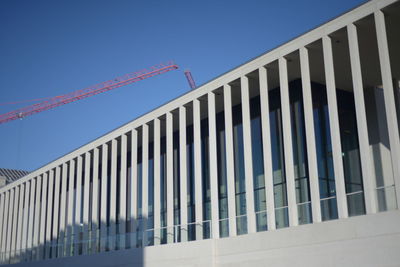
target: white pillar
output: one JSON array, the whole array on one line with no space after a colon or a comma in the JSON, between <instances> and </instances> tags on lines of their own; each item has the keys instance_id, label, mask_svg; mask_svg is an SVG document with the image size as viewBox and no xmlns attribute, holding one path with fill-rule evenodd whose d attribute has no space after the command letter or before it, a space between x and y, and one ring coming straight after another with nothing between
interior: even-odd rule
<instances>
[{"instance_id":1,"label":"white pillar","mask_svg":"<svg viewBox=\"0 0 400 267\"><path fill-rule=\"evenodd\" d=\"M90 193L90 173L91 157L91 153L86 151L85 156L85 166L84 168L85 172L84 182L83 203L83 243L82 254L87 254L88 252L89 240L89 215L90 197L89 199Z\"/></svg>"},{"instance_id":2,"label":"white pillar","mask_svg":"<svg viewBox=\"0 0 400 267\"><path fill-rule=\"evenodd\" d=\"M116 196L117 192L117 161L118 143L116 139L111 140L111 163L110 196L110 213L109 238L109 244L110 250L115 250L116 232L116 208L117 200Z\"/></svg>"},{"instance_id":3,"label":"white pillar","mask_svg":"<svg viewBox=\"0 0 400 267\"><path fill-rule=\"evenodd\" d=\"M201 145L201 122L200 103L200 99L193 99L193 129L194 139L193 137L194 143L194 163L195 197L195 208L196 236L196 240L199 240L203 238L203 207L202 184L202 168Z\"/></svg>"},{"instance_id":4,"label":"white pillar","mask_svg":"<svg viewBox=\"0 0 400 267\"><path fill-rule=\"evenodd\" d=\"M154 161L154 244L156 245L160 244L161 232L160 233L161 221L161 195L160 172L160 119L155 117L154 122L154 155L153 153Z\"/></svg>"},{"instance_id":5,"label":"white pillar","mask_svg":"<svg viewBox=\"0 0 400 267\"><path fill-rule=\"evenodd\" d=\"M270 131L269 108L269 91L267 75L268 75L267 70L264 66L259 69L260 96L261 116L262 131L263 149L263 162L264 172L265 186L266 200L267 218L268 230L276 230L275 215L274 194L273 173L271 143Z\"/></svg>"},{"instance_id":6,"label":"white pillar","mask_svg":"<svg viewBox=\"0 0 400 267\"><path fill-rule=\"evenodd\" d=\"M99 229L99 156L100 150L101 148L96 147L93 151L94 155L93 162L93 175L92 208L92 235L93 239L92 246L92 252L94 253L98 252L98 245L99 239L98 241L99 235L98 237Z\"/></svg>"},{"instance_id":7,"label":"white pillar","mask_svg":"<svg viewBox=\"0 0 400 267\"><path fill-rule=\"evenodd\" d=\"M169 112L166 115L166 146L167 168L167 174L166 178L167 184L167 243L173 243L174 237L174 233L173 229L174 225L174 206L173 199L174 201L173 190L173 133L173 114Z\"/></svg>"},{"instance_id":8,"label":"white pillar","mask_svg":"<svg viewBox=\"0 0 400 267\"><path fill-rule=\"evenodd\" d=\"M4 206L5 198L6 193L1 193L0 196L0 214L3 214L3 216L0 217L0 263L3 263L3 249L2 245L3 237L3 227L7 226L6 225L6 223L4 221L5 216L4 215L5 214L4 212L5 204Z\"/></svg>"},{"instance_id":9,"label":"white pillar","mask_svg":"<svg viewBox=\"0 0 400 267\"><path fill-rule=\"evenodd\" d=\"M293 156L292 135L290 108L289 90L288 81L287 64L287 60L282 56L279 60L279 73L280 85L281 99L282 121L284 148L285 172L287 187L288 210L289 212L289 225L294 226L298 225L298 213L296 199Z\"/></svg>"},{"instance_id":10,"label":"white pillar","mask_svg":"<svg viewBox=\"0 0 400 267\"><path fill-rule=\"evenodd\" d=\"M227 182L228 206L229 234L231 237L237 235L236 222L236 211L235 188L234 158L233 141L233 128L232 111L232 107L231 86L227 84L223 87L224 93L224 110L225 132L226 154Z\"/></svg>"},{"instance_id":11,"label":"white pillar","mask_svg":"<svg viewBox=\"0 0 400 267\"><path fill-rule=\"evenodd\" d=\"M250 100L249 93L249 81L247 76L242 76L240 80L241 82L241 90L242 112L243 137L244 157L245 174L246 192L246 208L248 233L255 233L256 231L255 209L254 202L254 195L253 172L252 147L251 132Z\"/></svg>"},{"instance_id":12,"label":"white pillar","mask_svg":"<svg viewBox=\"0 0 400 267\"><path fill-rule=\"evenodd\" d=\"M74 191L75 169L75 160L73 159L74 160L70 160L69 167L69 185L68 198L67 217L67 224L65 232L66 232L66 255L69 256L71 255L71 251L72 245L73 240L71 240L73 231L73 224L74 202Z\"/></svg>"},{"instance_id":13,"label":"white pillar","mask_svg":"<svg viewBox=\"0 0 400 267\"><path fill-rule=\"evenodd\" d=\"M380 10L374 12L379 56L380 66L382 78L386 115L390 146L394 181L397 199L397 207L400 207L400 166L399 162L400 154L400 143L398 123L396 116L395 97L394 95L392 75L390 63L389 53L386 29L384 13Z\"/></svg>"},{"instance_id":14,"label":"white pillar","mask_svg":"<svg viewBox=\"0 0 400 267\"><path fill-rule=\"evenodd\" d=\"M137 229L137 211L138 213L137 204L137 185L138 187L137 178L137 156L138 138L137 131L136 129L132 129L131 136L132 137L131 144L131 187L130 191L131 207L130 215L131 217L131 226L130 224L131 230L130 243L131 247L135 247L137 244L136 245Z\"/></svg>"},{"instance_id":15,"label":"white pillar","mask_svg":"<svg viewBox=\"0 0 400 267\"><path fill-rule=\"evenodd\" d=\"M25 190L25 185L24 183L20 185L19 207L18 215L18 219L17 238L16 244L17 256L20 260L21 258L21 245L22 229L24 218L23 219L24 211L24 200L25 194L24 196ZM47 174L45 174L46 176L47 178ZM43 202L46 203L46 202L47 201ZM44 245L44 240L43 243ZM1 230L1 226L0 228Z\"/></svg>"},{"instance_id":16,"label":"white pillar","mask_svg":"<svg viewBox=\"0 0 400 267\"><path fill-rule=\"evenodd\" d=\"M60 208L60 220L59 225L60 223L59 236L59 245L60 245L58 249L59 253L59 257L65 256L64 255L65 233L66 229L65 224L66 226L66 208L67 200L66 202L67 194L67 177L68 167L67 163L64 163L62 167L61 185Z\"/></svg>"},{"instance_id":17,"label":"white pillar","mask_svg":"<svg viewBox=\"0 0 400 267\"><path fill-rule=\"evenodd\" d=\"M102 145L102 154L101 187L101 203L100 210L101 222L100 230L101 234L100 245L100 251L102 252L106 250L107 242L108 229L107 228L107 197L108 177L107 172L108 166L107 168L108 160L108 144L106 143Z\"/></svg>"},{"instance_id":18,"label":"white pillar","mask_svg":"<svg viewBox=\"0 0 400 267\"><path fill-rule=\"evenodd\" d=\"M81 198L82 190L82 182L83 176L82 178L83 159L81 154L77 158L77 166L76 183L76 187L75 209L74 236L74 255L78 255L79 253L79 249L80 245L79 245L81 238L81 208L82 196Z\"/></svg>"},{"instance_id":19,"label":"white pillar","mask_svg":"<svg viewBox=\"0 0 400 267\"><path fill-rule=\"evenodd\" d=\"M23 219L24 211L24 200L25 194L24 196L25 190L25 185L24 183L20 185L19 199L18 218L18 225L16 235L17 240L16 241L16 249L17 253L16 255L20 260L21 258L21 242L23 222L24 218ZM0 232L1 230L1 225L0 227Z\"/></svg>"},{"instance_id":20,"label":"white pillar","mask_svg":"<svg viewBox=\"0 0 400 267\"><path fill-rule=\"evenodd\" d=\"M179 109L179 134L180 142L179 140L180 158L180 206L181 238L181 242L187 241L188 235L188 219L187 210L188 212L187 203L187 165L186 132L186 107L182 106Z\"/></svg>"},{"instance_id":21,"label":"white pillar","mask_svg":"<svg viewBox=\"0 0 400 267\"><path fill-rule=\"evenodd\" d=\"M323 45L323 52L325 71L326 86L328 105L331 137L333 160L335 180L338 212L339 218L347 218L348 216L347 201L346 196L342 155L339 120L336 93L333 59L331 38L327 36L322 37Z\"/></svg>"},{"instance_id":22,"label":"white pillar","mask_svg":"<svg viewBox=\"0 0 400 267\"><path fill-rule=\"evenodd\" d=\"M34 236L33 237L33 241L34 255L35 255L34 259L37 259L38 255L37 255L39 250L38 248L39 244L39 240L40 222L41 213L40 209L41 205L40 201L41 199L42 179L42 176L38 176L36 179L36 186L35 207L35 211L34 228L33 232Z\"/></svg>"},{"instance_id":23,"label":"white pillar","mask_svg":"<svg viewBox=\"0 0 400 267\"><path fill-rule=\"evenodd\" d=\"M220 237L219 230L219 209L218 186L217 157L217 151L216 128L216 118L215 95L213 92L208 92L208 112L209 134L209 159L210 181L211 203L211 226L212 238L216 239Z\"/></svg>"},{"instance_id":24,"label":"white pillar","mask_svg":"<svg viewBox=\"0 0 400 267\"><path fill-rule=\"evenodd\" d=\"M5 199L3 220L2 239L2 259L5 264L6 260L5 262L6 259L7 243L7 235L8 219L9 205L10 191L8 190L3 194Z\"/></svg>"},{"instance_id":25,"label":"white pillar","mask_svg":"<svg viewBox=\"0 0 400 267\"><path fill-rule=\"evenodd\" d=\"M19 201L20 187L18 186L13 188L15 192L14 195L14 201L13 216L12 231L10 243L11 243L11 250L10 248L11 254L10 252L11 259L15 257L16 241L17 237L17 226L19 223L18 219Z\"/></svg>"},{"instance_id":26,"label":"white pillar","mask_svg":"<svg viewBox=\"0 0 400 267\"><path fill-rule=\"evenodd\" d=\"M57 252L58 246L57 248L58 243L58 239L59 235L58 234L59 226L60 198L60 186L61 181L60 174L60 166L55 167L55 176L54 181L55 185L54 190L54 204L53 211L54 209L53 220L53 226L52 233L53 239L52 258L58 257L57 256ZM31 185L31 194L32 192L32 183ZM28 235L28 240L29 240L29 236ZM29 235L29 231L28 229L28 233Z\"/></svg>"},{"instance_id":27,"label":"white pillar","mask_svg":"<svg viewBox=\"0 0 400 267\"><path fill-rule=\"evenodd\" d=\"M143 239L143 247L148 244L148 233L147 231L148 227L147 223L148 219L148 207L149 201L148 188L148 184L149 177L148 173L149 163L148 164L149 154L148 152L149 148L149 126L145 123L142 127L142 205L141 228Z\"/></svg>"},{"instance_id":28,"label":"white pillar","mask_svg":"<svg viewBox=\"0 0 400 267\"><path fill-rule=\"evenodd\" d=\"M30 181L31 184L30 189L29 213L29 219L27 235L27 250L28 255L27 256L28 260L31 260L32 252L32 247L33 243L32 242L34 226L34 220L35 216L34 212L35 208L35 197L36 183L36 179L32 178ZM55 234L55 238L53 239L57 240L57 232ZM55 224L56 225L58 225L58 219ZM58 174L59 176L59 171Z\"/></svg>"},{"instance_id":29,"label":"white pillar","mask_svg":"<svg viewBox=\"0 0 400 267\"><path fill-rule=\"evenodd\" d=\"M38 259L40 260L44 259L44 246L45 242L46 222L46 208L47 202L48 180L48 176L47 172L43 174L42 179L42 185L41 206L41 214L39 236L39 246L40 244ZM22 213L22 209L20 208L20 209Z\"/></svg>"},{"instance_id":30,"label":"white pillar","mask_svg":"<svg viewBox=\"0 0 400 267\"><path fill-rule=\"evenodd\" d=\"M10 190L9 188L10 194L9 207L8 214L7 233L6 254L6 258L9 260L11 257L11 246L12 242L11 240L11 236L13 225L13 216L14 204L14 200L15 188L11 188Z\"/></svg>"},{"instance_id":31,"label":"white pillar","mask_svg":"<svg viewBox=\"0 0 400 267\"><path fill-rule=\"evenodd\" d=\"M54 171L53 169L49 171L49 175L48 188L49 186L47 205L47 219L46 236L45 259L47 259L51 257L50 251L51 253L51 251L50 247L52 243L52 229L51 227L54 209L53 204L53 198L54 192L53 194L54 182ZM24 222L22 240L22 249L26 249L26 240L27 218L28 214L27 209L28 204L29 184L25 183L25 206L26 212L24 209Z\"/></svg>"},{"instance_id":32,"label":"white pillar","mask_svg":"<svg viewBox=\"0 0 400 267\"><path fill-rule=\"evenodd\" d=\"M2 248L3 232L3 227L7 224L3 222L4 218L5 218L4 213L5 215L4 211L5 193L1 193L0 196L0 214L2 214L2 216L0 218L0 263L3 263L3 252Z\"/></svg>"},{"instance_id":33,"label":"white pillar","mask_svg":"<svg viewBox=\"0 0 400 267\"><path fill-rule=\"evenodd\" d=\"M302 47L299 52L300 54L300 59L301 75L303 95L303 102L304 114L305 128L307 147L308 170L309 174L310 192L311 198L312 216L313 222L321 222L321 211L320 198L319 185L318 166L317 159L314 127L313 106L311 85L310 72L308 51L306 47Z\"/></svg>"},{"instance_id":34,"label":"white pillar","mask_svg":"<svg viewBox=\"0 0 400 267\"><path fill-rule=\"evenodd\" d=\"M126 216L127 190L127 138L127 134L122 134L121 139L121 160L120 181L119 188L120 195L119 204L120 208L119 227L119 248L125 249L126 243L125 239L126 227L126 220L127 214ZM93 226L93 221L92 224Z\"/></svg>"},{"instance_id":35,"label":"white pillar","mask_svg":"<svg viewBox=\"0 0 400 267\"><path fill-rule=\"evenodd\" d=\"M357 33L357 27L353 24L349 24L347 28L351 68L354 96L358 134L359 145L360 149L360 154L365 200L366 212L367 214L376 213L377 209L375 187L376 189L375 177L373 169L373 162L370 151L370 147L368 135L368 130L365 105L364 100L364 91L362 79L361 67Z\"/></svg>"}]
</instances>

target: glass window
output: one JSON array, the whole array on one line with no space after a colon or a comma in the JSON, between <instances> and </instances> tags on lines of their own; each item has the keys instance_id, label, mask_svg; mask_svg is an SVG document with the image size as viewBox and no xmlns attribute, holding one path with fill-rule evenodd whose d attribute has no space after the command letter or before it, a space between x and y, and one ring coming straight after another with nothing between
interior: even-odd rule
<instances>
[{"instance_id":1,"label":"glass window","mask_svg":"<svg viewBox=\"0 0 400 267\"><path fill-rule=\"evenodd\" d=\"M288 227L289 223L288 218L288 214L286 188L286 180L284 168L283 136L282 135L282 122L280 102L280 94L279 88L273 90L269 92L270 120L270 126L271 144L272 158L273 176L274 192L275 212L276 228Z\"/></svg>"},{"instance_id":2,"label":"glass window","mask_svg":"<svg viewBox=\"0 0 400 267\"><path fill-rule=\"evenodd\" d=\"M233 117L233 140L234 146L235 182L236 213L237 233L239 235L248 233L247 232L246 201L245 173L244 172L244 156L243 137L242 114L241 105L236 105L238 106L233 107L232 113Z\"/></svg>"},{"instance_id":3,"label":"glass window","mask_svg":"<svg viewBox=\"0 0 400 267\"><path fill-rule=\"evenodd\" d=\"M316 142L317 162L318 166L319 186L321 202L321 212L322 220L324 221L338 218L336 196L335 179L333 166L332 149L330 130L329 116L327 102L326 89L323 85L312 83L313 112L314 120L314 127Z\"/></svg>"}]
</instances>

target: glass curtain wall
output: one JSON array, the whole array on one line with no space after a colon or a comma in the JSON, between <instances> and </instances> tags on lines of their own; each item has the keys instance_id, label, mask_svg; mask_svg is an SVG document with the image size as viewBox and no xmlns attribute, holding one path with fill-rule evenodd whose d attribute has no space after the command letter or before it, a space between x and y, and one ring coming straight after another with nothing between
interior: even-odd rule
<instances>
[{"instance_id":1,"label":"glass curtain wall","mask_svg":"<svg viewBox=\"0 0 400 267\"><path fill-rule=\"evenodd\" d=\"M309 174L308 169L307 148L305 132L303 101L301 79L293 81L289 84L290 104L290 110L292 133L293 157L296 194L296 201L298 209L298 216L299 224L303 224L312 223L311 201L309 185Z\"/></svg>"},{"instance_id":2,"label":"glass curtain wall","mask_svg":"<svg viewBox=\"0 0 400 267\"><path fill-rule=\"evenodd\" d=\"M139 233L145 228L143 228L144 224L143 225L142 210L142 147L137 148L137 192L136 196L137 204L137 227L136 231L137 235L137 240L136 244L139 248L143 242L142 237L143 236Z\"/></svg>"},{"instance_id":3,"label":"glass curtain wall","mask_svg":"<svg viewBox=\"0 0 400 267\"><path fill-rule=\"evenodd\" d=\"M209 152L208 119L203 119L201 122L201 139L202 171L202 175L203 211L203 221L211 221L211 200L209 168ZM211 231L210 226L211 228L211 223L203 223L203 239L210 238Z\"/></svg>"},{"instance_id":4,"label":"glass curtain wall","mask_svg":"<svg viewBox=\"0 0 400 267\"><path fill-rule=\"evenodd\" d=\"M264 170L263 159L263 149L261 123L261 114L260 99L261 98L257 97L250 100L251 125L252 155L253 171L254 197L255 204L256 220L256 231L266 231L267 229L266 197L265 186Z\"/></svg>"},{"instance_id":5,"label":"glass curtain wall","mask_svg":"<svg viewBox=\"0 0 400 267\"><path fill-rule=\"evenodd\" d=\"M193 131L193 125L187 127L187 138L186 142L187 158L186 160L187 164L187 204L188 208L187 212L188 216L188 225L187 229L188 233L188 241L196 240L196 225L194 224L195 220L195 191L194 168L194 152Z\"/></svg>"},{"instance_id":6,"label":"glass curtain wall","mask_svg":"<svg viewBox=\"0 0 400 267\"><path fill-rule=\"evenodd\" d=\"M270 126L272 161L273 173L274 195L275 213L276 227L277 229L289 226L286 181L284 159L283 143L282 120L280 98L280 90L277 88L269 92L269 108Z\"/></svg>"},{"instance_id":7,"label":"glass curtain wall","mask_svg":"<svg viewBox=\"0 0 400 267\"><path fill-rule=\"evenodd\" d=\"M161 193L160 199L161 203L160 204L161 220L161 224L160 224L162 228L160 232L160 243L162 244L166 244L167 242L167 229L165 228L167 225L167 218L166 214L167 206L167 195L166 188L167 190L166 181L166 138L162 136L160 144L160 154L161 152L160 159L160 195Z\"/></svg>"},{"instance_id":8,"label":"glass curtain wall","mask_svg":"<svg viewBox=\"0 0 400 267\"><path fill-rule=\"evenodd\" d=\"M174 227L174 241L176 242L180 242L180 227L180 172L180 164L179 141L179 131L177 131L173 133L173 195L174 217L174 225L179 227Z\"/></svg>"},{"instance_id":9,"label":"glass curtain wall","mask_svg":"<svg viewBox=\"0 0 400 267\"><path fill-rule=\"evenodd\" d=\"M146 231L147 242L146 246L149 246L154 245L154 143L149 143L149 148L148 153L149 151L148 168L148 219L144 218L147 222L147 233Z\"/></svg>"},{"instance_id":10,"label":"glass curtain wall","mask_svg":"<svg viewBox=\"0 0 400 267\"><path fill-rule=\"evenodd\" d=\"M226 164L226 159L225 136L225 127L224 112L219 112L216 117L216 129L217 143L217 147L218 185L219 212L219 216L220 224L219 222L220 237L225 237L229 236L229 229L228 210L227 187Z\"/></svg>"},{"instance_id":11,"label":"glass curtain wall","mask_svg":"<svg viewBox=\"0 0 400 267\"><path fill-rule=\"evenodd\" d=\"M344 173L347 198L348 210L349 216L352 216L365 214L365 209L363 189L363 181L361 169L360 155L356 117L354 101L354 96L352 92L341 90L337 90L337 93L340 129Z\"/></svg>"},{"instance_id":12,"label":"glass curtain wall","mask_svg":"<svg viewBox=\"0 0 400 267\"><path fill-rule=\"evenodd\" d=\"M329 220L338 218L337 208L336 193L335 180L333 164L332 149L330 130L329 115L327 103L326 86L312 82L313 115L314 119L314 127L315 135L318 170L321 211L322 221Z\"/></svg>"},{"instance_id":13,"label":"glass curtain wall","mask_svg":"<svg viewBox=\"0 0 400 267\"><path fill-rule=\"evenodd\" d=\"M244 167L244 156L243 135L242 114L242 110L241 105L237 105L232 108L233 130L234 157L235 172L235 192L236 214L237 234L239 235L248 233L247 232L246 200L245 176Z\"/></svg>"}]
</instances>

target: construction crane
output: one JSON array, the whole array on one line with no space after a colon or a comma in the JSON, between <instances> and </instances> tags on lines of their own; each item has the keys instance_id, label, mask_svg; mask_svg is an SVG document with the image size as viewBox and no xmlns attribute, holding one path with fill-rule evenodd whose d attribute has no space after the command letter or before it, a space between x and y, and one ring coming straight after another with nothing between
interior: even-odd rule
<instances>
[{"instance_id":1,"label":"construction crane","mask_svg":"<svg viewBox=\"0 0 400 267\"><path fill-rule=\"evenodd\" d=\"M186 77L190 87L191 87L192 90L196 88L196 85L191 73L190 70L189 71L188 69L184 71L184 73Z\"/></svg>"},{"instance_id":2,"label":"construction crane","mask_svg":"<svg viewBox=\"0 0 400 267\"><path fill-rule=\"evenodd\" d=\"M111 80L97 84L93 86L66 94L49 98L35 99L38 100L48 99L47 100L8 112L4 114L0 115L0 124L19 119L47 110L66 104L92 96L108 91L142 80L167 72L178 69L178 66L172 62L168 62L170 63L156 65L140 71L129 73Z\"/></svg>"}]
</instances>

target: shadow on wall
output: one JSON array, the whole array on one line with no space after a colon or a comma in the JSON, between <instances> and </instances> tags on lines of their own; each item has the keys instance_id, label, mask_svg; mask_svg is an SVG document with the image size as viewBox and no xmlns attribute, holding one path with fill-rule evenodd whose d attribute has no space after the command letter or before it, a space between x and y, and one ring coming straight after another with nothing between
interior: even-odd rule
<instances>
[{"instance_id":1,"label":"shadow on wall","mask_svg":"<svg viewBox=\"0 0 400 267\"><path fill-rule=\"evenodd\" d=\"M67 227L68 230L64 232L59 232L58 240L53 240L44 244L23 250L12 251L2 255L1 264L11 264L16 267L21 266L27 266L31 267L38 266L86 266L123 266L128 265L134 267L139 267L144 266L143 259L143 247L151 245L155 243L154 231L150 230L144 232L140 230L143 224L139 221L127 221L125 227L120 224L110 222L107 227L90 230L88 225L82 225L72 230L72 227Z\"/></svg>"}]
</instances>

